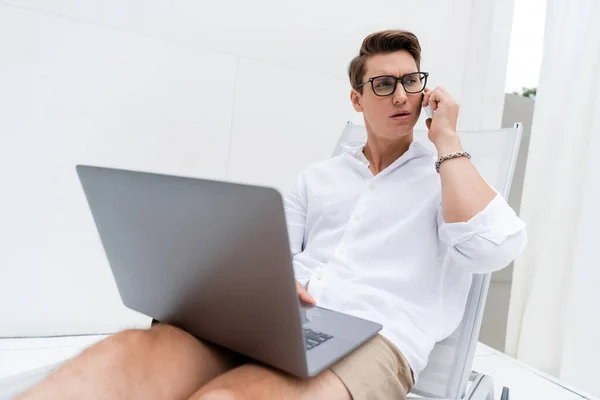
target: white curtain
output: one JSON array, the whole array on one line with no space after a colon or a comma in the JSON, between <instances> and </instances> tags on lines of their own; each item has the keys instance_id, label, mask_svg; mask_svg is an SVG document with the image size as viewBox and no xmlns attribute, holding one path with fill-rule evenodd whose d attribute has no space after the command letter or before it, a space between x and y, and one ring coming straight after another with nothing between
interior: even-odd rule
<instances>
[{"instance_id":1,"label":"white curtain","mask_svg":"<svg viewBox=\"0 0 600 400\"><path fill-rule=\"evenodd\" d=\"M528 225L529 245L515 264L509 316L506 349L509 354L584 391L600 396L600 211L600 0L548 0L543 62L537 96L520 214Z\"/></svg>"}]
</instances>

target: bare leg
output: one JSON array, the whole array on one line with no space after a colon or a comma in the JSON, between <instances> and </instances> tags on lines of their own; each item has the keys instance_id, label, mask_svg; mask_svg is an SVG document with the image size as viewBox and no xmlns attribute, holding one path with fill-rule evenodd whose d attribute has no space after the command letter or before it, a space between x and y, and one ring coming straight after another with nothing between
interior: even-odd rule
<instances>
[{"instance_id":1,"label":"bare leg","mask_svg":"<svg viewBox=\"0 0 600 400\"><path fill-rule=\"evenodd\" d=\"M328 370L313 378L306 380L302 380L272 369L252 364L246 364L230 371L216 378L204 386L189 399L192 400L251 400L256 399L295 400L304 399L317 400L321 399L330 400L351 400L350 394L340 379L332 372Z\"/></svg>"},{"instance_id":2,"label":"bare leg","mask_svg":"<svg viewBox=\"0 0 600 400\"><path fill-rule=\"evenodd\" d=\"M157 325L148 330L129 330L114 335L91 347L75 358L61 367L38 385L22 395L19 399L117 399L122 398L182 399L188 397L209 381L240 364L239 358L227 351L202 343L194 337L179 329L165 325Z\"/></svg>"}]
</instances>

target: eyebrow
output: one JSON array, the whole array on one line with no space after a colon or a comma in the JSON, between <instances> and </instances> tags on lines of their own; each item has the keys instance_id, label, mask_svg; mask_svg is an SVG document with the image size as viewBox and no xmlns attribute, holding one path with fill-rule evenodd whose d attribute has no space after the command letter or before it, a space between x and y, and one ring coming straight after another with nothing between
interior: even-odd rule
<instances>
[{"instance_id":1,"label":"eyebrow","mask_svg":"<svg viewBox=\"0 0 600 400\"><path fill-rule=\"evenodd\" d=\"M414 71L407 72L403 72L399 75L394 74L396 73L392 73L380 71L376 72L378 73L374 73L370 76L374 77L377 76L392 76L397 77L407 75L407 74L419 72L418 70L414 70Z\"/></svg>"}]
</instances>

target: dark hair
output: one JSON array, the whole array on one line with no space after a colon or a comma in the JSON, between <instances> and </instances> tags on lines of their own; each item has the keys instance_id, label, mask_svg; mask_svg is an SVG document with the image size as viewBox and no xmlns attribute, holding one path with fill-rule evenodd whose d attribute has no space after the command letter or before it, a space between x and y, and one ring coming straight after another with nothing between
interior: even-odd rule
<instances>
[{"instance_id":1,"label":"dark hair","mask_svg":"<svg viewBox=\"0 0 600 400\"><path fill-rule=\"evenodd\" d=\"M418 69L420 69L421 53L421 48L418 39L413 33L403 30L385 30L368 35L363 41L359 54L350 63L348 69L348 73L351 85L354 89L359 90L362 94L362 88L358 88L363 81L366 62L370 56L404 50L411 54L415 61Z\"/></svg>"}]
</instances>

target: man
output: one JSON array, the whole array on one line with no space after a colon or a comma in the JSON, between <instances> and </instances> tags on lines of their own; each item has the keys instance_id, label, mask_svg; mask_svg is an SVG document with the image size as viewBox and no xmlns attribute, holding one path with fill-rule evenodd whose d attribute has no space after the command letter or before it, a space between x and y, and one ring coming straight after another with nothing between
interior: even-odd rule
<instances>
[{"instance_id":1,"label":"man","mask_svg":"<svg viewBox=\"0 0 600 400\"><path fill-rule=\"evenodd\" d=\"M351 101L356 111L363 113L368 136L366 144L350 146L344 154L307 167L284 203L300 299L378 322L385 326L379 335L315 378L304 381L242 359L225 350L202 342L174 327L158 325L148 330L133 330L119 333L85 351L26 394L22 398L54 398L253 399L402 399L411 390L435 343L451 334L461 320L473 273L487 273L505 267L523 250L526 240L524 224L477 172L456 133L458 106L444 88L425 89L427 74L420 72L420 45L415 35L404 31L384 31L367 36L357 57L350 62ZM435 156L413 140L413 131L422 107L431 104L436 114L428 121L429 137L438 151Z\"/></svg>"}]
</instances>

